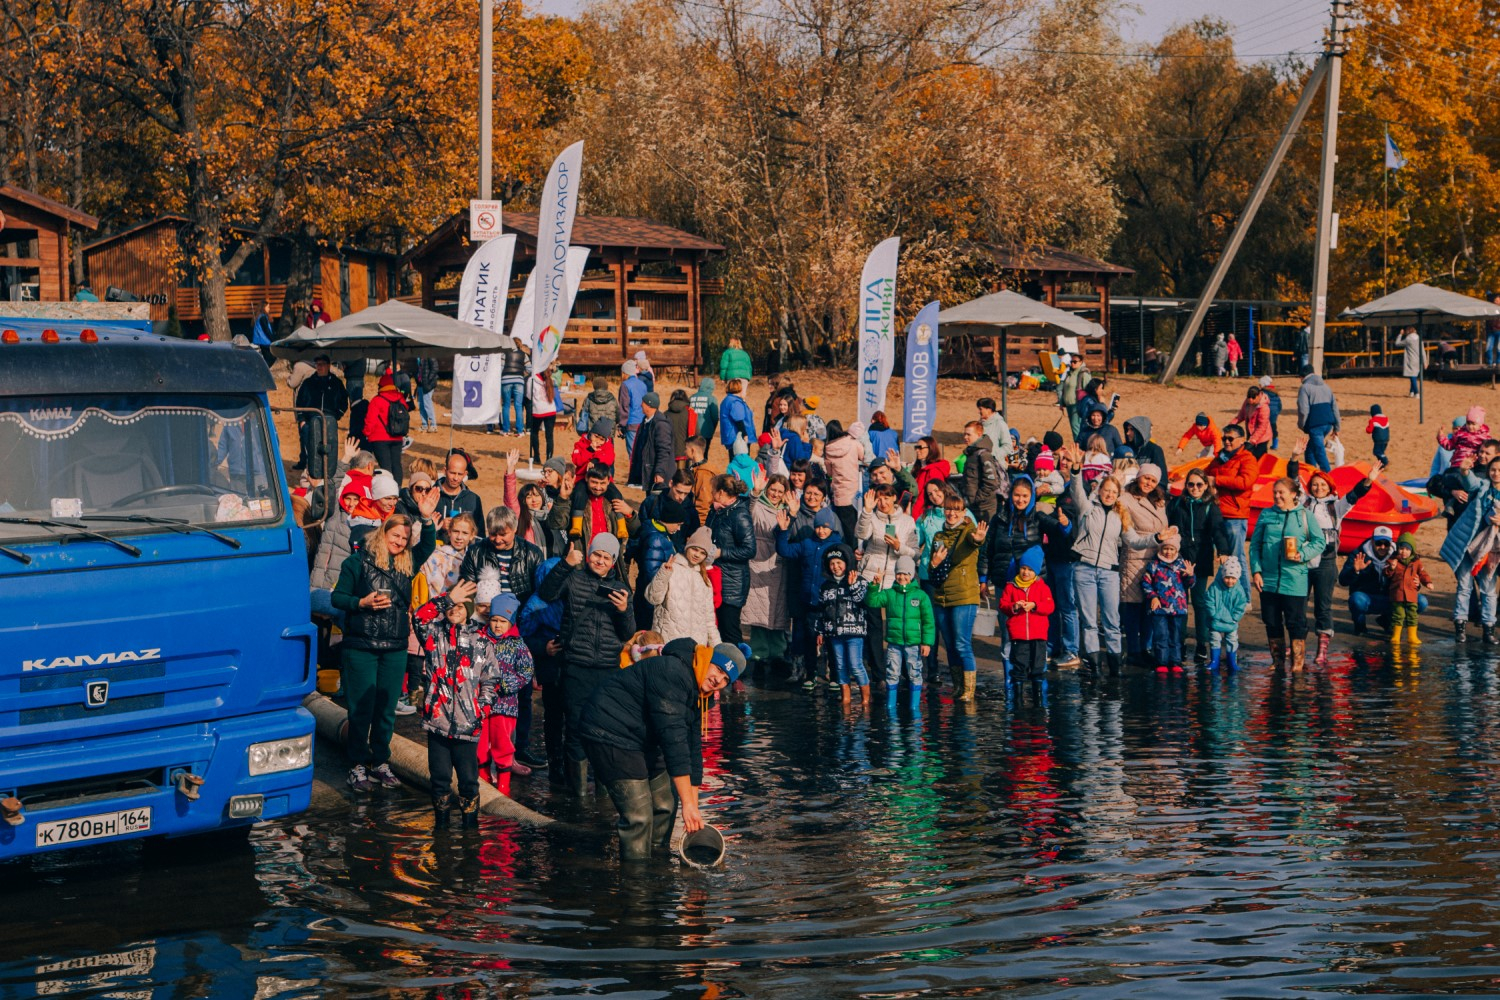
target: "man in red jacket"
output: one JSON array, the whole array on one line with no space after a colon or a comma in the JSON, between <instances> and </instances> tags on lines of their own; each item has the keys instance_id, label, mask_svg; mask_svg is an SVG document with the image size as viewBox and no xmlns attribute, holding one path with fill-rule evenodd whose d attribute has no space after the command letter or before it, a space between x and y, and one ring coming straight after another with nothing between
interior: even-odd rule
<instances>
[{"instance_id":1,"label":"man in red jacket","mask_svg":"<svg viewBox=\"0 0 1500 1000\"><path fill-rule=\"evenodd\" d=\"M1248 565L1246 544L1251 495L1259 477L1259 461L1246 449L1247 433L1239 423L1226 426L1222 434L1222 448L1212 459L1207 469L1207 474L1215 489L1221 514L1234 546L1233 553L1239 557L1242 565ZM1246 574L1242 574L1240 585L1248 597L1250 593Z\"/></svg>"},{"instance_id":2,"label":"man in red jacket","mask_svg":"<svg viewBox=\"0 0 1500 1000\"><path fill-rule=\"evenodd\" d=\"M399 482L404 480L401 459L404 438L409 430L410 413L403 396L396 387L392 373L388 369L379 378L377 395L370 402L366 413L364 430L369 449L376 457L380 468L390 472ZM392 412L399 407L401 415Z\"/></svg>"}]
</instances>

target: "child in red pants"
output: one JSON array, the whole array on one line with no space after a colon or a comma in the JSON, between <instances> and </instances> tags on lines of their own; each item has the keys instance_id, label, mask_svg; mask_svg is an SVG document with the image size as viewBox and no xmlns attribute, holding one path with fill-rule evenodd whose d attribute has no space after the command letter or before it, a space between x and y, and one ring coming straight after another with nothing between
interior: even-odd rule
<instances>
[{"instance_id":1,"label":"child in red pants","mask_svg":"<svg viewBox=\"0 0 1500 1000\"><path fill-rule=\"evenodd\" d=\"M490 603L490 617L485 633L493 645L498 675L495 697L490 712L483 725L479 742L478 753L480 765L486 768L490 783L503 794L510 795L511 769L515 754L514 736L519 708L518 693L532 682L534 668L530 652L514 624L519 611L519 602L513 594L501 594Z\"/></svg>"}]
</instances>

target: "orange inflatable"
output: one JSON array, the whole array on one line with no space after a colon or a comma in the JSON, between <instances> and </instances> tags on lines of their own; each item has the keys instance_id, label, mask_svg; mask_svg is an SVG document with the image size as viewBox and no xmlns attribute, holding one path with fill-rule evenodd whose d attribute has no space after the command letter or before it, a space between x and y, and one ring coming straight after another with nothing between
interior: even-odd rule
<instances>
[{"instance_id":1,"label":"orange inflatable","mask_svg":"<svg viewBox=\"0 0 1500 1000\"><path fill-rule=\"evenodd\" d=\"M1411 492L1395 481L1382 476L1371 489L1347 514L1341 525L1339 548L1341 554L1351 553L1372 536L1376 526L1387 525L1397 536L1404 531L1415 533L1423 522L1435 516L1441 510L1438 502L1424 495ZM1259 511L1273 505L1272 490L1275 482L1287 475L1288 461L1270 453L1260 459L1260 475L1251 497L1251 512L1248 529L1253 532ZM1330 474L1339 496L1344 495L1365 477L1370 467L1367 462L1336 467ZM1206 469L1212 459L1200 458L1172 468L1169 474L1169 488L1174 495L1180 493L1185 476L1194 469ZM1299 467L1299 477L1305 488L1313 467L1305 463Z\"/></svg>"}]
</instances>

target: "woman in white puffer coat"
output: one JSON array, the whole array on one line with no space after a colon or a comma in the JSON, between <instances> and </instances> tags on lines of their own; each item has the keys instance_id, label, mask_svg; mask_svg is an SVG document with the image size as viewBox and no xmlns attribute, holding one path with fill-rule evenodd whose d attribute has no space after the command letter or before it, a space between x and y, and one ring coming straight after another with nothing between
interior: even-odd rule
<instances>
[{"instance_id":1,"label":"woman in white puffer coat","mask_svg":"<svg viewBox=\"0 0 1500 1000\"><path fill-rule=\"evenodd\" d=\"M682 553L674 555L658 572L646 589L646 598L655 607L654 628L669 643L675 639L690 638L702 645L714 646L720 643L720 634L716 622L712 583L708 573L714 553L711 531L702 526L689 537Z\"/></svg>"}]
</instances>

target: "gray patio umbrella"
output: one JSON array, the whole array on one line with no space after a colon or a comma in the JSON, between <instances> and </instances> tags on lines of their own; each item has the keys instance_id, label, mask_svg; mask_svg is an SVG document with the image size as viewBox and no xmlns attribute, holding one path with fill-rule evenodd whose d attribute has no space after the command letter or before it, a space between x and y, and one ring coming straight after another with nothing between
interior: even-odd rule
<instances>
[{"instance_id":1,"label":"gray patio umbrella","mask_svg":"<svg viewBox=\"0 0 1500 1000\"><path fill-rule=\"evenodd\" d=\"M1477 298L1419 283L1415 283L1358 307L1345 310L1340 316L1359 320L1371 326L1394 326L1417 325L1431 319L1443 318L1476 321L1500 315L1500 306Z\"/></svg>"},{"instance_id":2,"label":"gray patio umbrella","mask_svg":"<svg viewBox=\"0 0 1500 1000\"><path fill-rule=\"evenodd\" d=\"M271 347L274 355L294 360L325 354L333 361L345 361L371 357L389 357L395 362L406 357L448 358L461 354L485 354L508 348L513 342L511 338L393 299L315 328L301 327Z\"/></svg>"},{"instance_id":3,"label":"gray patio umbrella","mask_svg":"<svg viewBox=\"0 0 1500 1000\"><path fill-rule=\"evenodd\" d=\"M1452 319L1475 321L1500 316L1500 306L1480 299L1441 289L1421 283L1416 283L1363 305L1345 310L1340 316L1359 320L1370 326L1415 326L1419 329L1429 320ZM1418 367L1419 423L1425 422L1425 395L1422 391L1424 363Z\"/></svg>"},{"instance_id":4,"label":"gray patio umbrella","mask_svg":"<svg viewBox=\"0 0 1500 1000\"><path fill-rule=\"evenodd\" d=\"M1107 331L1100 324L1009 290L987 295L940 312L938 319L940 329L957 328L956 332L983 333L998 333L1001 339L1001 362L1002 414L1008 421L1007 360L1005 338L1011 328L1032 328L1045 334L1098 338L1106 336Z\"/></svg>"}]
</instances>

